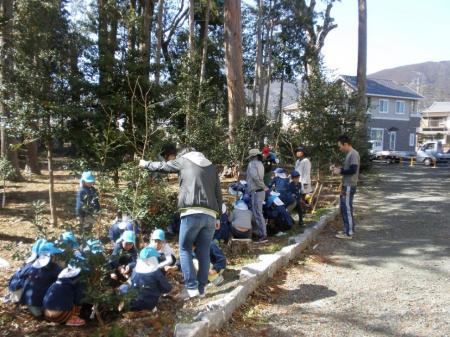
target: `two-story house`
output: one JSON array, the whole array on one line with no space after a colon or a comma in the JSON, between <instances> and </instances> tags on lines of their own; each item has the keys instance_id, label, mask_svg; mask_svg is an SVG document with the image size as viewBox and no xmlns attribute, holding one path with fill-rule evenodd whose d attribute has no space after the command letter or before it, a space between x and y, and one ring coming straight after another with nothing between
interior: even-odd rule
<instances>
[{"instance_id":1,"label":"two-story house","mask_svg":"<svg viewBox=\"0 0 450 337\"><path fill-rule=\"evenodd\" d=\"M369 137L373 142L375 150L389 150L410 152L415 150L416 144L416 131L420 124L421 116L418 110L418 103L423 97L413 90L406 86L390 80L368 78L366 84L366 95L368 108L367 112L368 116L368 129ZM357 83L356 76L340 76L339 80L341 80L345 88L350 92L357 90Z\"/></svg>"},{"instance_id":2,"label":"two-story house","mask_svg":"<svg viewBox=\"0 0 450 337\"><path fill-rule=\"evenodd\" d=\"M434 102L429 108L425 109L422 113L422 118L420 126L417 130L418 140L419 143L423 143L429 140L437 140L441 141L446 147L450 146L450 102Z\"/></svg>"}]
</instances>

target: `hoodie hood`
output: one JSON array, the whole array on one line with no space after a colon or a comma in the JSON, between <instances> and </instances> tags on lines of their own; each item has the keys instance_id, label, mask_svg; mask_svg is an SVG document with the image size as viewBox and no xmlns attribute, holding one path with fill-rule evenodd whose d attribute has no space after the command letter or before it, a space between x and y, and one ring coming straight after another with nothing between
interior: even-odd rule
<instances>
[{"instance_id":1,"label":"hoodie hood","mask_svg":"<svg viewBox=\"0 0 450 337\"><path fill-rule=\"evenodd\" d=\"M185 154L181 157L188 160L201 167L206 167L212 165L212 162L207 159L203 154L203 153L195 151L193 151Z\"/></svg>"}]
</instances>

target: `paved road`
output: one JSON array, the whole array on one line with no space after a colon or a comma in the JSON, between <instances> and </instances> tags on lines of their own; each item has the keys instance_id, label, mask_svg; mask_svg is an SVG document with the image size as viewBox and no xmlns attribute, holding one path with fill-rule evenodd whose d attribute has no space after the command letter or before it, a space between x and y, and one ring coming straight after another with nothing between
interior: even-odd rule
<instances>
[{"instance_id":1,"label":"paved road","mask_svg":"<svg viewBox=\"0 0 450 337\"><path fill-rule=\"evenodd\" d=\"M334 240L332 228L327 229L319 239L319 245L305 262L290 267L280 285L280 292L273 303L260 303L255 306L256 314L244 320L248 326L244 328L231 327L227 329L230 336L253 336L257 330L260 336L300 337L333 336L340 337L359 336L438 337L450 336L450 168L401 167L393 165L382 167L378 178L360 190L356 199L357 217L357 227L355 239L351 241Z\"/></svg>"}]
</instances>

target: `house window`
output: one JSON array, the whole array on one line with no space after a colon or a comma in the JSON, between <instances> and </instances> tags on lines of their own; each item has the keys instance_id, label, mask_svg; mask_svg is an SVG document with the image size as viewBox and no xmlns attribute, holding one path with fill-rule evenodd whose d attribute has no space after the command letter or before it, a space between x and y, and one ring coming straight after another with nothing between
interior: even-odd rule
<instances>
[{"instance_id":1,"label":"house window","mask_svg":"<svg viewBox=\"0 0 450 337\"><path fill-rule=\"evenodd\" d=\"M415 145L415 135L414 133L410 133L409 138L409 145L410 147L414 147Z\"/></svg>"},{"instance_id":2,"label":"house window","mask_svg":"<svg viewBox=\"0 0 450 337\"><path fill-rule=\"evenodd\" d=\"M396 104L395 113L400 114L404 114L405 112L405 102L403 101L396 101Z\"/></svg>"},{"instance_id":3,"label":"house window","mask_svg":"<svg viewBox=\"0 0 450 337\"><path fill-rule=\"evenodd\" d=\"M379 112L382 113L388 113L388 101L389 100L381 99L379 101Z\"/></svg>"},{"instance_id":4,"label":"house window","mask_svg":"<svg viewBox=\"0 0 450 337\"><path fill-rule=\"evenodd\" d=\"M382 151L383 149L383 143L384 129L380 128L371 128L370 137L372 144L373 144L372 149L376 151Z\"/></svg>"}]
</instances>

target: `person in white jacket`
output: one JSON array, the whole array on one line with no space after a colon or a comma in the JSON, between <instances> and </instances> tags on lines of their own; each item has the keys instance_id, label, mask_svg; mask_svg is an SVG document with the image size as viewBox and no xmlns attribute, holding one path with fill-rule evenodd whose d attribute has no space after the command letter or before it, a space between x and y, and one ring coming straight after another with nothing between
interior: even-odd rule
<instances>
[{"instance_id":1,"label":"person in white jacket","mask_svg":"<svg viewBox=\"0 0 450 337\"><path fill-rule=\"evenodd\" d=\"M295 164L295 169L300 175L300 181L302 185L302 194L307 194L312 192L311 181L311 163L307 155L306 150L302 147L298 147L296 151L297 160Z\"/></svg>"}]
</instances>

